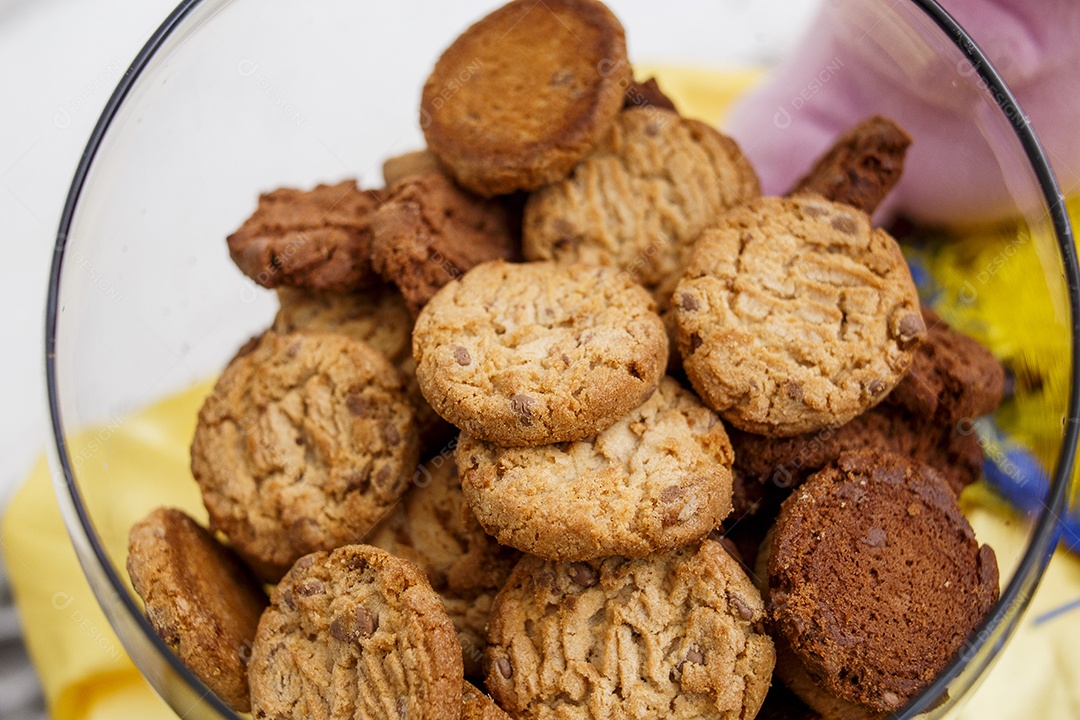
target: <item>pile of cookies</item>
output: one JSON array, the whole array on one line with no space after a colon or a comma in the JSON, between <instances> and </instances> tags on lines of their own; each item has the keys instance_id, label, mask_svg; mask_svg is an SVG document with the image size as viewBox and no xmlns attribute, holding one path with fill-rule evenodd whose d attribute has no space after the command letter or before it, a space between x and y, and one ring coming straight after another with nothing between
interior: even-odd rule
<instances>
[{"instance_id":1,"label":"pile of cookies","mask_svg":"<svg viewBox=\"0 0 1080 720\"><path fill-rule=\"evenodd\" d=\"M384 189L360 190L353 181L263 194L254 213L227 241L232 260L256 283L277 290L281 307L272 327L240 348L200 410L190 462L211 522L208 530L177 510L159 509L132 529L128 569L152 625L200 679L231 707L259 718L753 718L764 706L771 717L879 718L896 711L946 666L998 598L994 551L978 544L956 501L960 490L978 477L982 453L970 419L994 411L1003 396L1004 374L989 353L921 307L899 245L869 217L898 178L910 139L889 120L875 117L849 130L786 197L762 197L754 171L731 138L678 112L653 81L634 81L622 26L598 0L514 1L472 25L442 54L423 90L420 114L428 149L387 160Z\"/></svg>"}]
</instances>

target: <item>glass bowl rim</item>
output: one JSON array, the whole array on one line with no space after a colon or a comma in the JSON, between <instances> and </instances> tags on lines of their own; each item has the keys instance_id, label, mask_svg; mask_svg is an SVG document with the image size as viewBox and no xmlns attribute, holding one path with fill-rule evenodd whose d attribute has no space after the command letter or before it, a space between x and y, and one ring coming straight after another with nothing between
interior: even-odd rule
<instances>
[{"instance_id":1,"label":"glass bowl rim","mask_svg":"<svg viewBox=\"0 0 1080 720\"><path fill-rule=\"evenodd\" d=\"M1080 432L1080 340L1074 324L1080 316L1080 275L1071 225L1059 187L1045 153L1025 113L999 73L971 36L934 0L906 0L924 14L951 41L975 69L1013 129L1036 176L1051 217L1069 293L1069 310L1074 323L1068 412L1063 442L1050 488L1050 494L1018 567L992 610L975 631L967 653L976 653L1000 631L1010 635L1037 587L1056 546ZM55 355L62 265L71 224L92 163L121 106L157 52L203 0L182 0L148 39L116 86L94 127L76 169L61 214L50 271L45 322L45 370L54 466L59 463L66 497L56 482L56 492L61 505L72 509L80 524L75 528L65 516L65 524L73 540L81 539L92 549L97 565L144 635L190 688L203 690L203 698L225 717L236 717L233 711L203 684L155 632L117 572L94 528L88 509L77 486L62 427ZM940 674L893 717L910 718L933 709L968 662L959 652Z\"/></svg>"}]
</instances>

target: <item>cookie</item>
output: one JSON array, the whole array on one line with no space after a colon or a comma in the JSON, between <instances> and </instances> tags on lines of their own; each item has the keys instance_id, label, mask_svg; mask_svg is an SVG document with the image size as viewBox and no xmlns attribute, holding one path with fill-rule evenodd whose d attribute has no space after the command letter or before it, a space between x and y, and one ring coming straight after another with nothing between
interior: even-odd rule
<instances>
[{"instance_id":1,"label":"cookie","mask_svg":"<svg viewBox=\"0 0 1080 720\"><path fill-rule=\"evenodd\" d=\"M898 455L876 452L847 453L801 486L781 507L765 563L768 586L767 603L773 628L815 684L835 697L861 707L868 717L880 717L898 710L945 667L998 598L998 572L995 555L987 545L980 546L953 493L932 469ZM777 664L777 675L797 694L800 686L787 664ZM810 692L799 697L824 715L828 713Z\"/></svg>"},{"instance_id":2,"label":"cookie","mask_svg":"<svg viewBox=\"0 0 1080 720\"><path fill-rule=\"evenodd\" d=\"M523 231L523 250L528 260L572 260L621 268L653 292L661 309L665 308L674 287L683 274L692 249L702 232L730 209L760 195L757 177L735 142L701 121L683 118L674 112L655 108L635 108L622 112L604 141L574 169L569 177L531 194L526 204Z\"/></svg>"},{"instance_id":3,"label":"cookie","mask_svg":"<svg viewBox=\"0 0 1080 720\"><path fill-rule=\"evenodd\" d=\"M494 701L469 682L465 682L463 691L461 720L509 720L509 716L497 706Z\"/></svg>"},{"instance_id":4,"label":"cookie","mask_svg":"<svg viewBox=\"0 0 1080 720\"><path fill-rule=\"evenodd\" d=\"M525 446L574 441L603 430L645 400L658 384L667 361L667 336L650 296L627 276L613 269L573 264L562 266L551 263L511 264L499 261L481 264L443 288L423 309L414 328L413 349L421 391L439 414L474 437L505 446Z\"/></svg>"},{"instance_id":5,"label":"cookie","mask_svg":"<svg viewBox=\"0 0 1080 720\"><path fill-rule=\"evenodd\" d=\"M300 558L272 593L271 604L260 621L249 666L253 717L258 718L329 720L360 718L375 720L459 720L462 710L462 660L454 629L440 599L417 568L378 549L362 545L349 545L330 552L318 552Z\"/></svg>"},{"instance_id":6,"label":"cookie","mask_svg":"<svg viewBox=\"0 0 1080 720\"><path fill-rule=\"evenodd\" d=\"M442 167L434 153L426 149L406 153L386 159L382 166L382 171L385 185L389 187L408 176L430 172L442 172Z\"/></svg>"},{"instance_id":7,"label":"cookie","mask_svg":"<svg viewBox=\"0 0 1080 720\"><path fill-rule=\"evenodd\" d=\"M423 571L434 589L440 595L453 622L462 648L466 676L479 678L489 609L496 594L503 585L520 556L518 552L501 546L485 532L464 500L456 466L451 456L441 456L417 469L412 488L388 517L365 538L365 542L411 562Z\"/></svg>"},{"instance_id":8,"label":"cookie","mask_svg":"<svg viewBox=\"0 0 1080 720\"><path fill-rule=\"evenodd\" d=\"M624 88L632 81L623 28L613 14L598 0L548 0L540 5L530 0L515 0L488 15L466 30L440 57L423 88L420 113L421 125L428 145L460 185L478 194L489 196L534 189L560 179L603 138L624 103Z\"/></svg>"},{"instance_id":9,"label":"cookie","mask_svg":"<svg viewBox=\"0 0 1080 720\"><path fill-rule=\"evenodd\" d=\"M636 560L614 557L583 563L555 563L526 555L495 602L490 623L486 657L488 690L502 708L514 717L568 720L695 718L732 720L755 717L769 686L774 660L772 641L761 630L765 610L760 595L738 565L717 542L706 542Z\"/></svg>"},{"instance_id":10,"label":"cookie","mask_svg":"<svg viewBox=\"0 0 1080 720\"><path fill-rule=\"evenodd\" d=\"M441 287L481 262L514 258L518 232L512 225L512 216L499 201L477 197L460 189L441 171L410 175L399 181L389 190L383 206L373 216L371 224L373 238L371 263L374 269L399 288L414 317Z\"/></svg>"},{"instance_id":11,"label":"cookie","mask_svg":"<svg viewBox=\"0 0 1080 720\"><path fill-rule=\"evenodd\" d=\"M267 604L267 598L261 586L235 554L216 540L210 533L180 510L159 508L132 527L129 537L127 570L136 591L143 600L148 620L158 634L178 655L183 663L226 703L240 713L250 710L246 661L261 613Z\"/></svg>"},{"instance_id":12,"label":"cookie","mask_svg":"<svg viewBox=\"0 0 1080 720\"><path fill-rule=\"evenodd\" d=\"M320 185L312 190L280 189L260 196L256 212L235 232L227 237L230 256L243 273L263 287L274 288L281 286L299 287L317 290L350 290L364 287L380 281L370 265L371 239L370 216L380 205L380 192L359 190L353 180L331 185Z\"/></svg>"},{"instance_id":13,"label":"cookie","mask_svg":"<svg viewBox=\"0 0 1080 720\"><path fill-rule=\"evenodd\" d=\"M411 350L413 319L401 294L391 286L381 284L372 288L355 292L318 292L286 288L278 288L280 307L272 328L282 334L300 331L330 332L342 334L366 343L386 357L401 373L405 393L415 412L414 423L419 437L421 458L439 452L451 438L454 430L431 407L421 393L416 377L416 367Z\"/></svg>"},{"instance_id":14,"label":"cookie","mask_svg":"<svg viewBox=\"0 0 1080 720\"><path fill-rule=\"evenodd\" d=\"M416 469L418 452L413 410L402 392L400 375L382 355L363 343L338 334L267 332L254 349L230 363L202 407L191 448L191 465L214 529L223 531L241 556L267 581L277 580L298 557L319 549L330 549L359 540L399 499Z\"/></svg>"},{"instance_id":15,"label":"cookie","mask_svg":"<svg viewBox=\"0 0 1080 720\"><path fill-rule=\"evenodd\" d=\"M649 399L597 435L575 442L523 448L504 448L462 434L456 451L465 498L486 530L502 543L550 560L587 560L609 555L636 557L688 544L705 536L730 512L732 451L724 428L718 417L672 378L664 378Z\"/></svg>"},{"instance_id":16,"label":"cookie","mask_svg":"<svg viewBox=\"0 0 1080 720\"><path fill-rule=\"evenodd\" d=\"M943 425L954 425L994 412L1002 400L1005 386L1004 368L988 350L975 340L953 329L931 310L923 307L923 318L928 330L925 338L915 350L910 371L887 397L887 402L902 408L914 415Z\"/></svg>"},{"instance_id":17,"label":"cookie","mask_svg":"<svg viewBox=\"0 0 1080 720\"><path fill-rule=\"evenodd\" d=\"M841 135L818 161L808 174L796 183L789 194L808 193L817 194L835 202L846 204L871 214L900 179L907 150L913 140L895 123L886 117L874 116L859 123Z\"/></svg>"},{"instance_id":18,"label":"cookie","mask_svg":"<svg viewBox=\"0 0 1080 720\"><path fill-rule=\"evenodd\" d=\"M624 109L639 107L652 107L677 112L675 104L660 88L655 78L651 77L642 82L632 81L627 87L624 94Z\"/></svg>"},{"instance_id":19,"label":"cookie","mask_svg":"<svg viewBox=\"0 0 1080 720\"><path fill-rule=\"evenodd\" d=\"M762 198L725 214L718 226L703 233L672 300L678 343L687 376L704 401L735 427L760 434L786 437L841 424L880 402L910 368L913 349L926 333L914 284L897 242L881 229L872 229L866 214L812 195L787 198Z\"/></svg>"}]
</instances>

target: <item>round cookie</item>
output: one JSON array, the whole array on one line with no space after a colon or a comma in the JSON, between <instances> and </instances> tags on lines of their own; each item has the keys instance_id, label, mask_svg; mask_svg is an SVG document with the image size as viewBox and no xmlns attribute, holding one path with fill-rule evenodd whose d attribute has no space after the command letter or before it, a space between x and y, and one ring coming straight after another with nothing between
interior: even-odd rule
<instances>
[{"instance_id":1,"label":"round cookie","mask_svg":"<svg viewBox=\"0 0 1080 720\"><path fill-rule=\"evenodd\" d=\"M383 162L382 171L385 185L389 187L402 179L412 175L436 171L442 171L442 167L434 153L425 148L388 158Z\"/></svg>"},{"instance_id":2,"label":"round cookie","mask_svg":"<svg viewBox=\"0 0 1080 720\"><path fill-rule=\"evenodd\" d=\"M715 414L671 378L664 378L650 398L598 435L575 442L523 448L504 448L462 434L456 451L464 495L482 525L502 543L550 560L587 560L610 555L634 557L685 545L706 536L731 511L731 448L724 427Z\"/></svg>"},{"instance_id":3,"label":"round cookie","mask_svg":"<svg viewBox=\"0 0 1080 720\"><path fill-rule=\"evenodd\" d=\"M333 185L320 185L312 190L280 189L260 196L256 212L235 232L227 238L230 256L245 275L264 287L292 286L320 290L356 290L380 282L370 264L371 242L370 217L380 204L380 192L359 190L352 179Z\"/></svg>"},{"instance_id":4,"label":"round cookie","mask_svg":"<svg viewBox=\"0 0 1080 720\"><path fill-rule=\"evenodd\" d=\"M835 464L814 475L784 502L770 541L763 546L758 562L767 566L768 604L773 627L802 667L777 664L777 675L796 692L800 690L799 674L803 669L827 694L861 707L868 718L894 713L943 669L998 598L998 570L993 549L979 544L954 495L933 470L900 456L876 452L844 453ZM800 693L802 699L820 712L827 712L815 693Z\"/></svg>"},{"instance_id":5,"label":"round cookie","mask_svg":"<svg viewBox=\"0 0 1080 720\"><path fill-rule=\"evenodd\" d=\"M563 178L603 137L624 103L624 88L632 81L623 28L610 10L596 0L548 0L540 5L530 0L515 0L489 14L460 35L438 60L422 91L420 122L429 147L463 187L485 196L534 189Z\"/></svg>"},{"instance_id":6,"label":"round cookie","mask_svg":"<svg viewBox=\"0 0 1080 720\"><path fill-rule=\"evenodd\" d=\"M440 595L457 631L462 650L466 676L479 678L489 611L495 596L505 582L521 554L499 544L485 533L464 500L456 466L451 457L439 456L417 470L413 487L391 513L365 538L365 542L411 562L425 572L431 585Z\"/></svg>"},{"instance_id":7,"label":"round cookie","mask_svg":"<svg viewBox=\"0 0 1080 720\"><path fill-rule=\"evenodd\" d=\"M666 307L676 283L681 279L692 249L701 234L729 209L761 195L757 175L734 141L702 122L680 117L676 112L655 108L641 108L622 111L601 145L574 168L569 177L532 193L526 204L523 231L524 256L532 260L559 259L620 267L654 293L661 310Z\"/></svg>"},{"instance_id":8,"label":"round cookie","mask_svg":"<svg viewBox=\"0 0 1080 720\"><path fill-rule=\"evenodd\" d=\"M423 308L413 333L413 353L417 363L417 376L424 395L441 416L475 437L505 446L525 446L574 441L603 430L649 397L662 376L667 360L668 340L649 294L624 274L613 269L573 264L538 263L512 264L499 261L481 264L446 286Z\"/></svg>"},{"instance_id":9,"label":"round cookie","mask_svg":"<svg viewBox=\"0 0 1080 720\"><path fill-rule=\"evenodd\" d=\"M462 656L451 621L422 573L409 563L370 546L349 545L329 553L319 552L300 558L275 589L259 624L249 665L252 711L254 718L329 720L363 717L372 720L459 720L462 707Z\"/></svg>"},{"instance_id":10,"label":"round cookie","mask_svg":"<svg viewBox=\"0 0 1080 720\"><path fill-rule=\"evenodd\" d=\"M699 544L635 560L614 557L583 563L555 563L526 555L496 600L489 626L486 687L502 708L513 716L545 720L573 720L691 718L734 720L755 716L769 688L774 660L772 641L760 628L765 616L761 597L738 563L717 542L706 540Z\"/></svg>"},{"instance_id":11,"label":"round cookie","mask_svg":"<svg viewBox=\"0 0 1080 720\"><path fill-rule=\"evenodd\" d=\"M869 218L862 212L812 195L787 198L761 198L726 214L718 226L705 232L694 250L686 273L672 296L678 343L687 375L705 402L733 425L746 431L775 436L790 436L844 423L880 401L899 381L911 364L912 350L926 333L914 284L897 242L881 229L871 229Z\"/></svg>"},{"instance_id":12,"label":"round cookie","mask_svg":"<svg viewBox=\"0 0 1080 720\"><path fill-rule=\"evenodd\" d=\"M419 438L422 457L441 450L452 434L452 429L431 407L421 393L416 377L416 367L411 350L413 319L401 294L390 285L381 285L359 292L316 292L290 288L278 288L280 307L272 328L282 334L300 331L310 331L338 333L365 342L389 360L401 372L405 393L415 412L414 421Z\"/></svg>"},{"instance_id":13,"label":"round cookie","mask_svg":"<svg viewBox=\"0 0 1080 720\"><path fill-rule=\"evenodd\" d=\"M413 410L402 392L400 375L379 353L363 343L342 335L317 333L280 334L268 331L253 348L231 361L201 409L191 449L191 465L214 529L223 531L241 556L269 582L278 579L297 558L314 550L335 548L358 540L387 513L406 488L416 468L418 452Z\"/></svg>"},{"instance_id":14,"label":"round cookie","mask_svg":"<svg viewBox=\"0 0 1080 720\"><path fill-rule=\"evenodd\" d=\"M183 663L226 703L239 712L250 711L246 661L260 616L268 601L264 591L249 569L211 534L180 510L159 508L132 527L129 537L127 568L135 590L144 601L147 617L157 633L178 655Z\"/></svg>"}]
</instances>

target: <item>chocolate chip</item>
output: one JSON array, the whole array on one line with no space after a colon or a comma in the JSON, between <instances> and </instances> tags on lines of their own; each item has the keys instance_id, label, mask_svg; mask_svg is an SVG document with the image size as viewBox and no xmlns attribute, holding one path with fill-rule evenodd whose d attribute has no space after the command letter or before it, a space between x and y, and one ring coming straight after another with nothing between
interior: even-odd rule
<instances>
[{"instance_id":1,"label":"chocolate chip","mask_svg":"<svg viewBox=\"0 0 1080 720\"><path fill-rule=\"evenodd\" d=\"M660 496L660 502L667 504L674 502L683 495L683 489L677 485L670 485L663 490Z\"/></svg>"},{"instance_id":2,"label":"chocolate chip","mask_svg":"<svg viewBox=\"0 0 1080 720\"><path fill-rule=\"evenodd\" d=\"M870 382L867 389L871 396L875 396L878 395L884 391L886 387L884 382L880 379L876 379Z\"/></svg>"},{"instance_id":3,"label":"chocolate chip","mask_svg":"<svg viewBox=\"0 0 1080 720\"><path fill-rule=\"evenodd\" d=\"M689 311L696 311L700 309L700 305L696 299L692 294L686 292L680 293L680 304L683 309Z\"/></svg>"},{"instance_id":4,"label":"chocolate chip","mask_svg":"<svg viewBox=\"0 0 1080 720\"><path fill-rule=\"evenodd\" d=\"M401 437L396 427L393 424L385 426L383 433L384 439L389 446L397 446L401 441Z\"/></svg>"},{"instance_id":5,"label":"chocolate chip","mask_svg":"<svg viewBox=\"0 0 1080 720\"><path fill-rule=\"evenodd\" d=\"M282 593L281 598L283 603L290 609L295 609L295 604L293 594L289 588L285 588Z\"/></svg>"},{"instance_id":6,"label":"chocolate chip","mask_svg":"<svg viewBox=\"0 0 1080 720\"><path fill-rule=\"evenodd\" d=\"M926 332L925 324L920 316L913 314L909 314L900 319L898 326L898 342L902 349L906 349L917 343Z\"/></svg>"},{"instance_id":7,"label":"chocolate chip","mask_svg":"<svg viewBox=\"0 0 1080 720\"><path fill-rule=\"evenodd\" d=\"M365 609L361 608L357 608L356 613L356 628L361 637L371 637L377 628L377 623Z\"/></svg>"},{"instance_id":8,"label":"chocolate chip","mask_svg":"<svg viewBox=\"0 0 1080 720\"><path fill-rule=\"evenodd\" d=\"M346 483L345 490L346 493L353 492L364 492L369 485L369 473L354 471L344 478Z\"/></svg>"},{"instance_id":9,"label":"chocolate chip","mask_svg":"<svg viewBox=\"0 0 1080 720\"><path fill-rule=\"evenodd\" d=\"M513 668L509 658L501 657L496 662L497 669L504 679L510 679L513 675Z\"/></svg>"},{"instance_id":10,"label":"chocolate chip","mask_svg":"<svg viewBox=\"0 0 1080 720\"><path fill-rule=\"evenodd\" d=\"M690 340L690 349L691 353L695 352L703 343L702 337L696 333L692 333Z\"/></svg>"},{"instance_id":11,"label":"chocolate chip","mask_svg":"<svg viewBox=\"0 0 1080 720\"><path fill-rule=\"evenodd\" d=\"M296 561L294 565L294 570L301 570L312 566L316 559L314 555L305 555Z\"/></svg>"},{"instance_id":12,"label":"chocolate chip","mask_svg":"<svg viewBox=\"0 0 1080 720\"><path fill-rule=\"evenodd\" d=\"M510 399L512 412L517 415L521 423L526 426L531 426L533 422L532 413L532 408L535 403L535 399L527 395L519 394L513 394Z\"/></svg>"},{"instance_id":13,"label":"chocolate chip","mask_svg":"<svg viewBox=\"0 0 1080 720\"><path fill-rule=\"evenodd\" d=\"M294 585L295 593L301 596L307 597L315 595L320 595L325 593L325 586L321 581L314 579L310 579Z\"/></svg>"},{"instance_id":14,"label":"chocolate chip","mask_svg":"<svg viewBox=\"0 0 1080 720\"><path fill-rule=\"evenodd\" d=\"M868 531L866 536L863 541L866 545L876 548L883 547L887 544L887 536L884 529L877 527L871 527Z\"/></svg>"},{"instance_id":15,"label":"chocolate chip","mask_svg":"<svg viewBox=\"0 0 1080 720\"><path fill-rule=\"evenodd\" d=\"M355 416L364 418L373 417L374 406L373 403L358 392L348 393L346 400L346 406L350 412Z\"/></svg>"},{"instance_id":16,"label":"chocolate chip","mask_svg":"<svg viewBox=\"0 0 1080 720\"><path fill-rule=\"evenodd\" d=\"M687 653L686 657L686 661L691 663L700 665L704 664L705 657L702 653L695 649L690 649Z\"/></svg>"},{"instance_id":17,"label":"chocolate chip","mask_svg":"<svg viewBox=\"0 0 1080 720\"><path fill-rule=\"evenodd\" d=\"M563 363L567 366L571 366L571 360L569 356L567 354L563 353L562 355L561 353L561 359Z\"/></svg>"},{"instance_id":18,"label":"chocolate chip","mask_svg":"<svg viewBox=\"0 0 1080 720\"><path fill-rule=\"evenodd\" d=\"M851 235L855 235L857 232L857 226L855 222L850 216L844 215L838 215L831 219L830 224L833 228L840 232Z\"/></svg>"},{"instance_id":19,"label":"chocolate chip","mask_svg":"<svg viewBox=\"0 0 1080 720\"><path fill-rule=\"evenodd\" d=\"M456 346L453 351L454 360L461 366L467 366L471 364L471 356L468 350L464 347L460 346Z\"/></svg>"},{"instance_id":20,"label":"chocolate chip","mask_svg":"<svg viewBox=\"0 0 1080 720\"><path fill-rule=\"evenodd\" d=\"M747 621L751 620L753 616L753 612L749 605L740 597L737 595L728 595L730 602L736 609L741 619Z\"/></svg>"},{"instance_id":21,"label":"chocolate chip","mask_svg":"<svg viewBox=\"0 0 1080 720\"><path fill-rule=\"evenodd\" d=\"M343 642L357 643L362 639L370 638L374 634L377 624L363 607L358 607L353 613L335 617L329 625L329 631L332 637Z\"/></svg>"},{"instance_id":22,"label":"chocolate chip","mask_svg":"<svg viewBox=\"0 0 1080 720\"><path fill-rule=\"evenodd\" d=\"M575 583L586 588L592 587L598 583L598 575L595 569L589 564L581 562L571 564L569 571L569 577Z\"/></svg>"},{"instance_id":23,"label":"chocolate chip","mask_svg":"<svg viewBox=\"0 0 1080 720\"><path fill-rule=\"evenodd\" d=\"M804 396L802 385L794 381L790 381L787 383L786 390L787 394L790 399L797 402L801 402Z\"/></svg>"},{"instance_id":24,"label":"chocolate chip","mask_svg":"<svg viewBox=\"0 0 1080 720\"><path fill-rule=\"evenodd\" d=\"M376 474L374 481L376 487L382 488L386 487L389 481L391 480L393 473L392 467L388 464L382 466Z\"/></svg>"},{"instance_id":25,"label":"chocolate chip","mask_svg":"<svg viewBox=\"0 0 1080 720\"><path fill-rule=\"evenodd\" d=\"M817 205L805 204L802 207L803 214L810 217L817 217L825 214L828 212L823 208Z\"/></svg>"},{"instance_id":26,"label":"chocolate chip","mask_svg":"<svg viewBox=\"0 0 1080 720\"><path fill-rule=\"evenodd\" d=\"M660 132L661 127L661 123L656 121L652 121L647 123L644 129L645 134L650 137L656 137Z\"/></svg>"}]
</instances>

